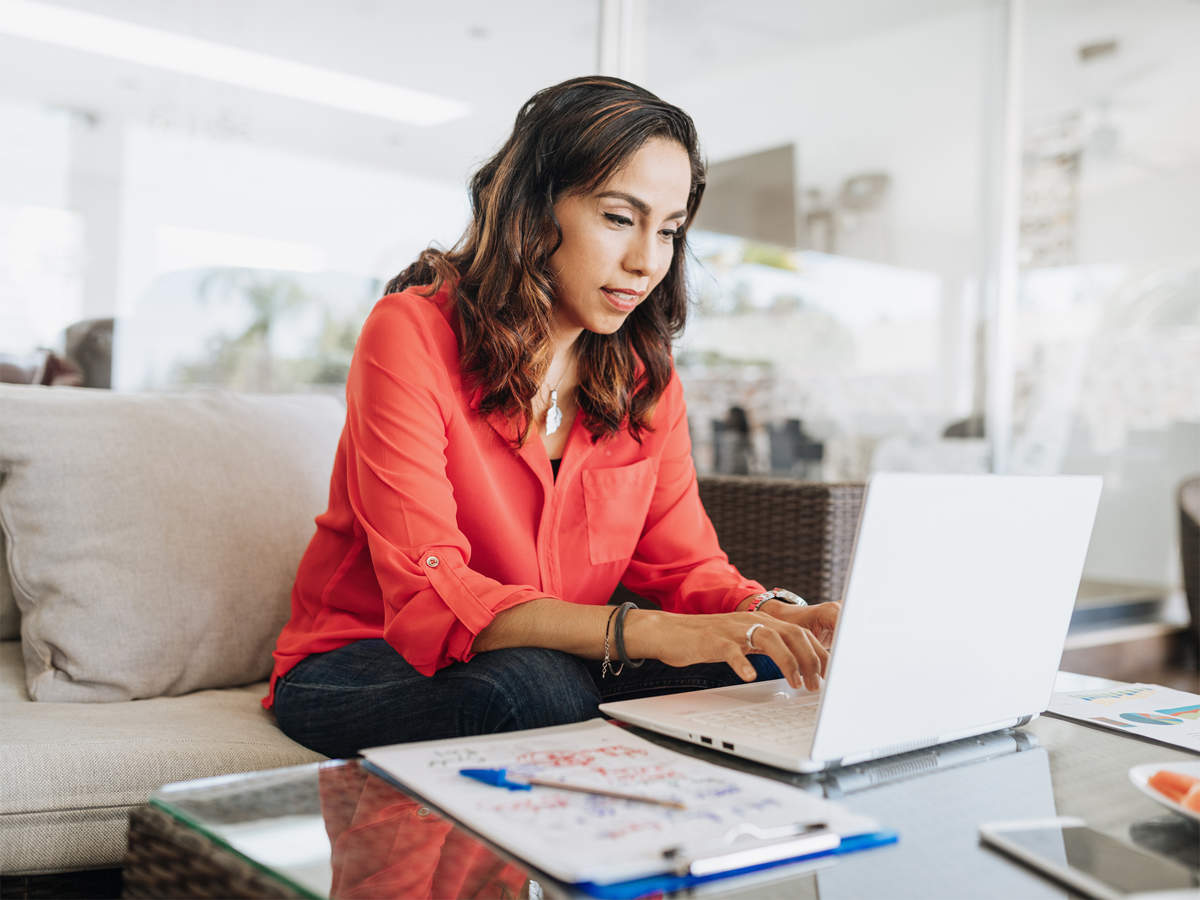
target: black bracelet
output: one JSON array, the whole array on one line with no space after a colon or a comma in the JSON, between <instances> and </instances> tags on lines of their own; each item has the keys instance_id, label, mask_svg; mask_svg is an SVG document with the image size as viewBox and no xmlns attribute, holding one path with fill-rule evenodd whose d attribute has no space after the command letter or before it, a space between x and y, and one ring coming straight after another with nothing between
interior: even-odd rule
<instances>
[{"instance_id":1,"label":"black bracelet","mask_svg":"<svg viewBox=\"0 0 1200 900\"><path fill-rule=\"evenodd\" d=\"M625 646L623 633L625 617L629 610L638 608L635 603L627 601L620 606L617 612L614 628L614 637L618 658L622 665L629 665L636 668L644 665L645 659L633 660L628 657Z\"/></svg>"}]
</instances>

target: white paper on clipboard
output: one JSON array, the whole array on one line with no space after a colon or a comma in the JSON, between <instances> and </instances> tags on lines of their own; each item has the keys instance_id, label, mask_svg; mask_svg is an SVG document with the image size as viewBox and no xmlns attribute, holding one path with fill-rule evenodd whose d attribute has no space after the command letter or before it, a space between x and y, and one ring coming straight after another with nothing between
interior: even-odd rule
<instances>
[{"instance_id":1,"label":"white paper on clipboard","mask_svg":"<svg viewBox=\"0 0 1200 900\"><path fill-rule=\"evenodd\" d=\"M876 832L877 823L791 785L733 770L668 750L598 718L581 723L493 735L395 745L362 751L367 760L419 795L518 858L565 882L614 883L668 872L662 851L674 847L690 857L712 856L747 843L742 826L749 822L759 829L777 829L798 823L822 822L842 837ZM514 773L657 796L684 802L686 810L544 788L512 792L462 777L459 768L503 767Z\"/></svg>"}]
</instances>

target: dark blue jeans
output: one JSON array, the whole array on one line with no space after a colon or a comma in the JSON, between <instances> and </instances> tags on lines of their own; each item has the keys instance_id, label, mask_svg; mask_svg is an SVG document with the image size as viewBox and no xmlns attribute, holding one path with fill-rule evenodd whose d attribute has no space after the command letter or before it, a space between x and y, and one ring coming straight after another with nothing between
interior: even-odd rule
<instances>
[{"instance_id":1,"label":"dark blue jeans","mask_svg":"<svg viewBox=\"0 0 1200 900\"><path fill-rule=\"evenodd\" d=\"M626 667L620 676L600 677L600 663L553 650L538 648L511 648L480 653L469 662L453 664L428 677L419 673L382 639L357 641L338 649L306 658L276 683L274 709L280 728L297 742L331 757L349 757L366 747L423 740L502 732L582 721L600 715L597 706L602 702L742 683L725 662L675 668L651 659L639 668ZM766 656L751 656L760 680L781 677L776 665Z\"/></svg>"}]
</instances>

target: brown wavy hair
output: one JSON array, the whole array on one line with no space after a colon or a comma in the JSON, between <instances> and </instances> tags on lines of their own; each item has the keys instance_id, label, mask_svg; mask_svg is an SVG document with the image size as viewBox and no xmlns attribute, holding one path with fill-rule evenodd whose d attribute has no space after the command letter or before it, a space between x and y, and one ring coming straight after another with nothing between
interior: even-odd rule
<instances>
[{"instance_id":1,"label":"brown wavy hair","mask_svg":"<svg viewBox=\"0 0 1200 900\"><path fill-rule=\"evenodd\" d=\"M464 234L450 251L429 248L387 284L386 294L428 284L430 295L451 282L460 325L460 352L469 387L482 389L480 412L524 417L522 443L531 431L532 403L551 360L550 333L556 289L549 261L563 239L553 208L563 195L595 191L652 137L676 141L687 153L692 168L685 218L665 277L613 335L584 332L577 342L579 385L577 399L593 441L613 434L626 425L639 441L671 376L671 345L686 324L685 231L693 220L704 192L705 172L694 124L686 113L637 85L614 77L591 76L572 79L539 91L519 110L512 133L498 153L480 168L470 182L472 219Z\"/></svg>"}]
</instances>

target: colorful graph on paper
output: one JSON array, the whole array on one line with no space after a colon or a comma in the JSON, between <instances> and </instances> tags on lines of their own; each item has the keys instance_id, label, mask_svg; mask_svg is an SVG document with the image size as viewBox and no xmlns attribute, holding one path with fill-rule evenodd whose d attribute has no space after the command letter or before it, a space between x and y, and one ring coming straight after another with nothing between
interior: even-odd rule
<instances>
[{"instance_id":1,"label":"colorful graph on paper","mask_svg":"<svg viewBox=\"0 0 1200 900\"><path fill-rule=\"evenodd\" d=\"M1106 689L1054 694L1048 712L1097 726L1115 730L1200 753L1200 696L1155 685L1139 684L1123 684Z\"/></svg>"},{"instance_id":2,"label":"colorful graph on paper","mask_svg":"<svg viewBox=\"0 0 1200 900\"><path fill-rule=\"evenodd\" d=\"M1161 726L1168 725L1178 725L1183 723L1182 719L1173 716L1142 712L1125 712L1120 714L1121 718L1133 723L1138 724L1157 725Z\"/></svg>"},{"instance_id":3,"label":"colorful graph on paper","mask_svg":"<svg viewBox=\"0 0 1200 900\"><path fill-rule=\"evenodd\" d=\"M1200 719L1200 705L1190 705L1181 707L1155 710L1158 714L1191 720L1196 720Z\"/></svg>"},{"instance_id":4,"label":"colorful graph on paper","mask_svg":"<svg viewBox=\"0 0 1200 900\"><path fill-rule=\"evenodd\" d=\"M407 787L512 854L567 882L617 882L664 872L664 849L679 846L685 855L698 856L728 850L730 839L747 825L769 829L804 822L825 822L841 835L860 834L876 830L876 823L798 788L689 757L653 744L601 719L572 725L471 738L400 745L363 751L368 760ZM460 768L506 768L513 773L682 801L685 810L535 786L531 791L509 791L461 777Z\"/></svg>"}]
</instances>

